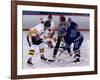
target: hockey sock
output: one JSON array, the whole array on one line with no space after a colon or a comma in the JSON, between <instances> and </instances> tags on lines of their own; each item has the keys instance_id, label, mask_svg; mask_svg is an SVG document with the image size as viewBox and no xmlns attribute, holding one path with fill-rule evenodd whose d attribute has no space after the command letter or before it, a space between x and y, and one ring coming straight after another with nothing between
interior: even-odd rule
<instances>
[{"instance_id":1,"label":"hockey sock","mask_svg":"<svg viewBox=\"0 0 100 80\"><path fill-rule=\"evenodd\" d=\"M80 50L77 50L74 52L75 54L74 58L80 58Z\"/></svg>"},{"instance_id":2,"label":"hockey sock","mask_svg":"<svg viewBox=\"0 0 100 80\"><path fill-rule=\"evenodd\" d=\"M31 50L33 49L29 50L29 54L28 52L29 55L34 55L35 51L36 50Z\"/></svg>"}]
</instances>

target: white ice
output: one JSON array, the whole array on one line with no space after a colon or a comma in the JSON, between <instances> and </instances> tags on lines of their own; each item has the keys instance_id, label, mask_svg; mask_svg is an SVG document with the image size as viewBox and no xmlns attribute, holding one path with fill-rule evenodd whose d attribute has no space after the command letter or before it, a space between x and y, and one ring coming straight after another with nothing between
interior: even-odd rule
<instances>
[{"instance_id":1,"label":"white ice","mask_svg":"<svg viewBox=\"0 0 100 80\"><path fill-rule=\"evenodd\" d=\"M69 67L80 66L88 66L90 63L89 54L90 56L89 51L90 53L89 48L89 43L90 45L89 41L90 43L89 32L88 31L82 32L83 36L84 36L84 40L82 45L81 48L81 59L80 63L76 64L71 62L75 59L74 58L73 59L74 54L72 51L73 55L72 57L71 58L68 54L66 50L66 54L62 53L59 57L59 52L60 54L59 50L55 61L53 62L44 61L40 59L40 54L38 50L38 45L35 49L36 51L33 57L33 61L32 59L33 63L33 66L31 66L27 64L27 60L29 56L28 53L28 49L29 47L26 39L27 31L23 31L23 41L22 39L23 43L23 51L22 56L23 54L22 58L23 56L22 61L23 61L22 64L23 62L23 67L24 69L31 68L50 68L55 67L53 68L60 67L64 67L71 66ZM52 58L53 52L54 49L53 48L51 49L52 48L47 48L45 54L45 56L49 59L54 59ZM74 45L70 46L73 47L73 46Z\"/></svg>"}]
</instances>

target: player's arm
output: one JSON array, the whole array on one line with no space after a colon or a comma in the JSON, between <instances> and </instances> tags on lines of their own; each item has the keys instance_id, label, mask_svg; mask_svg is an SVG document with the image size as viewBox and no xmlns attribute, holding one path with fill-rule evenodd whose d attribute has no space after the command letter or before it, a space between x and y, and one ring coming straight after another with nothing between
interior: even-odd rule
<instances>
[{"instance_id":1,"label":"player's arm","mask_svg":"<svg viewBox=\"0 0 100 80\"><path fill-rule=\"evenodd\" d=\"M63 37L67 35L67 32L64 32L62 35Z\"/></svg>"},{"instance_id":2,"label":"player's arm","mask_svg":"<svg viewBox=\"0 0 100 80\"><path fill-rule=\"evenodd\" d=\"M48 36L51 38L53 38L54 33L52 29L48 29Z\"/></svg>"},{"instance_id":3,"label":"player's arm","mask_svg":"<svg viewBox=\"0 0 100 80\"><path fill-rule=\"evenodd\" d=\"M66 36L67 34L66 29L64 28L62 28L61 33L62 33L62 37Z\"/></svg>"}]
</instances>

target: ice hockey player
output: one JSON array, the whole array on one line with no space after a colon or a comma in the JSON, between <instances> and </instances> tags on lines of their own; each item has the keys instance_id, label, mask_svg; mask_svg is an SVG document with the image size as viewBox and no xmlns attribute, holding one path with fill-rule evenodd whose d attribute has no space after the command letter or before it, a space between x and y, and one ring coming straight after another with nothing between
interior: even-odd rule
<instances>
[{"instance_id":1,"label":"ice hockey player","mask_svg":"<svg viewBox=\"0 0 100 80\"><path fill-rule=\"evenodd\" d=\"M56 56L61 43L62 38L62 34L60 32L61 29L63 28L67 29L67 25L69 24L66 23L66 19L64 15L60 15L60 19L59 22L60 20L59 25L57 29L58 35L58 36L55 47L53 53L53 58L57 57Z\"/></svg>"},{"instance_id":2,"label":"ice hockey player","mask_svg":"<svg viewBox=\"0 0 100 80\"><path fill-rule=\"evenodd\" d=\"M78 29L78 25L74 22L70 19L72 18L68 18L68 22L69 26L67 30L64 28L63 27L60 31L63 37L64 37L65 45L64 49L67 49L69 54L71 52L70 48L71 49L70 47L73 42L74 44L73 48L74 54L74 58L76 59L72 62L80 62L80 48L82 44L84 39L81 33Z\"/></svg>"},{"instance_id":3,"label":"ice hockey player","mask_svg":"<svg viewBox=\"0 0 100 80\"><path fill-rule=\"evenodd\" d=\"M37 44L39 47L40 55L40 59L47 60L47 59L44 55L45 49L45 45L44 47L45 43L43 42L43 38L42 40L41 37L44 32L44 30L47 30L45 29L51 26L49 25L51 25L49 21L47 23L45 18L45 21L44 18L41 18L41 19L40 23L35 26L31 28L30 29L27 36L27 40L29 45L29 50L28 55L29 53L29 59L28 57L27 63L33 65L32 59L35 52L35 48Z\"/></svg>"},{"instance_id":4,"label":"ice hockey player","mask_svg":"<svg viewBox=\"0 0 100 80\"><path fill-rule=\"evenodd\" d=\"M48 47L52 48L53 46L52 42L53 44L53 38L52 40L54 33L54 28L55 30L54 22L52 18L52 15L49 15L46 22L44 23L47 24L50 22L50 27L49 28L45 30L44 36L44 40L48 43Z\"/></svg>"}]
</instances>

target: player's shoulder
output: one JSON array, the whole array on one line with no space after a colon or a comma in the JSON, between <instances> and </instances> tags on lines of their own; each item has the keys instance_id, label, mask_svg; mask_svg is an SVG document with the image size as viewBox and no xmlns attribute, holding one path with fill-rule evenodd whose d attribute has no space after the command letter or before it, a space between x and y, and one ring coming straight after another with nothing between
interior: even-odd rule
<instances>
[{"instance_id":1,"label":"player's shoulder","mask_svg":"<svg viewBox=\"0 0 100 80\"><path fill-rule=\"evenodd\" d=\"M72 20L72 24L77 25L77 23L73 21Z\"/></svg>"}]
</instances>

